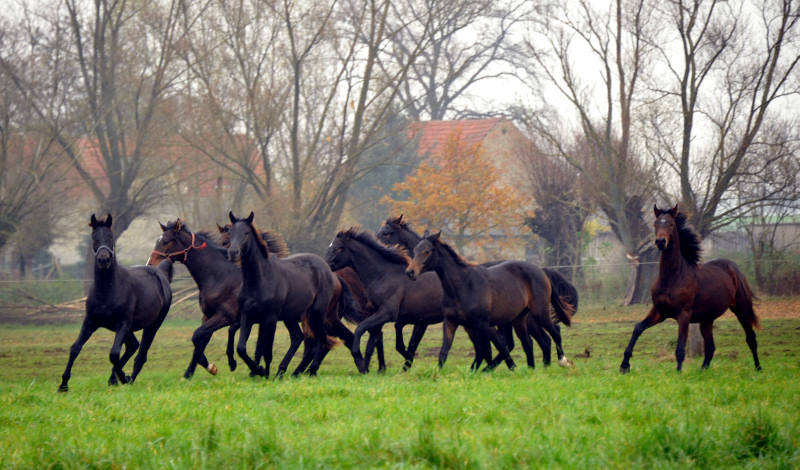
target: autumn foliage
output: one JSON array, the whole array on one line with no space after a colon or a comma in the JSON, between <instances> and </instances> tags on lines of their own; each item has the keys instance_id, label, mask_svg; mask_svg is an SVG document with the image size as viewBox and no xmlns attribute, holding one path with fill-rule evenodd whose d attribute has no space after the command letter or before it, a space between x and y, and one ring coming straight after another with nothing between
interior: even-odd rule
<instances>
[{"instance_id":1,"label":"autumn foliage","mask_svg":"<svg viewBox=\"0 0 800 470\"><path fill-rule=\"evenodd\" d=\"M403 214L418 227L427 227L432 231L441 229L445 237L458 251L481 261L498 257L509 248L520 243L518 237L524 215L520 197L514 189L501 183L499 172L486 157L481 144L469 145L464 143L459 130L450 135L440 151L424 160L418 169L409 175L403 182L395 184L393 188L396 199L387 194L380 202L389 206L392 215Z\"/></svg>"}]
</instances>

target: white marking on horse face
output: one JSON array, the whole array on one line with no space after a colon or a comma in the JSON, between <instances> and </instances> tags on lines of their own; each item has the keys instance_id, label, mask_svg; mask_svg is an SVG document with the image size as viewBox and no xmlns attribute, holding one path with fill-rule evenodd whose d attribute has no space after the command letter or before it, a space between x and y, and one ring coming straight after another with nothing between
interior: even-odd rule
<instances>
[{"instance_id":1,"label":"white marking on horse face","mask_svg":"<svg viewBox=\"0 0 800 470\"><path fill-rule=\"evenodd\" d=\"M659 222L662 223L666 223L667 221L668 220L664 217L663 217L659 219Z\"/></svg>"}]
</instances>

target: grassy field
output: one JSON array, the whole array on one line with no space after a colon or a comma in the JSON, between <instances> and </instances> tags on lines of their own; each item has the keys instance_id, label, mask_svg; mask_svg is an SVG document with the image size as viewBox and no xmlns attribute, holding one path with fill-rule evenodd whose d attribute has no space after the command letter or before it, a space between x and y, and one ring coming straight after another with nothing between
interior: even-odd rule
<instances>
[{"instance_id":1,"label":"grassy field","mask_svg":"<svg viewBox=\"0 0 800 470\"><path fill-rule=\"evenodd\" d=\"M206 352L221 370L215 378L201 369L192 380L180 379L191 354L190 335L200 320L171 319L160 330L141 375L133 386L107 387L111 333L99 331L88 343L75 364L68 394L55 393L71 346L78 333L79 324L3 325L0 335L0 468L17 468L549 468L800 468L800 321L796 301L775 300L757 306L764 328L757 333L763 372L756 372L741 329L730 312L715 324L716 356L709 371L700 372L700 359L688 359L681 374L675 373L674 350L677 328L673 320L646 331L635 348L631 373L622 377L617 370L634 323L645 314L644 308L583 307L573 328L564 329L565 349L576 366L509 370L503 367L492 373L468 373L473 351L465 333L460 329L445 369L435 367L442 329L430 328L411 372L400 373L401 361L394 349L393 329L386 328L388 372L359 376L348 352L341 346L331 353L316 378L274 380L250 379L242 367L231 374L225 363L223 333L217 334ZM279 327L277 354L282 354L287 343L286 331ZM514 351L519 365L524 363L520 351Z\"/></svg>"}]
</instances>

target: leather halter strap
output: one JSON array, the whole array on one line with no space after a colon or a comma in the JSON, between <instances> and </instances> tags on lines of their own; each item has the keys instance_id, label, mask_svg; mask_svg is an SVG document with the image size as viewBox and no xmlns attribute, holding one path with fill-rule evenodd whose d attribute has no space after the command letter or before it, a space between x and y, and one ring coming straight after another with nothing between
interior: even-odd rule
<instances>
[{"instance_id":1,"label":"leather halter strap","mask_svg":"<svg viewBox=\"0 0 800 470\"><path fill-rule=\"evenodd\" d=\"M152 254L156 254L164 257L174 262L172 256L178 256L183 255L183 259L179 261L185 264L188 257L188 252L194 249L198 250L206 248L207 246L206 242L204 242L199 246L195 246L195 235L196 234L192 233L192 238L191 242L189 246L182 250L170 253L161 252L156 250L152 250Z\"/></svg>"}]
</instances>

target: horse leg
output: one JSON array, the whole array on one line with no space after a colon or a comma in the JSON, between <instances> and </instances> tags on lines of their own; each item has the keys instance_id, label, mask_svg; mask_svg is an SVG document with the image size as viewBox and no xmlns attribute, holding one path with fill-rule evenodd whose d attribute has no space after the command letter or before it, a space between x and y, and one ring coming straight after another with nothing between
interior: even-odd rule
<instances>
[{"instance_id":1,"label":"horse leg","mask_svg":"<svg viewBox=\"0 0 800 470\"><path fill-rule=\"evenodd\" d=\"M498 354L492 361L493 368L497 366L501 362L505 360L508 367L511 370L515 369L515 364L509 353L514 349L514 342L513 335L510 324L505 324L491 329L493 330L497 330L492 332L492 341L498 349ZM500 353L500 347L497 346L498 337L501 337L509 354L505 357L502 357Z\"/></svg>"},{"instance_id":2,"label":"horse leg","mask_svg":"<svg viewBox=\"0 0 800 470\"><path fill-rule=\"evenodd\" d=\"M440 369L443 368L445 362L449 353L454 337L458 325L451 320L449 320L445 316L443 323L443 341L440 349L438 361L438 365Z\"/></svg>"},{"instance_id":3,"label":"horse leg","mask_svg":"<svg viewBox=\"0 0 800 470\"><path fill-rule=\"evenodd\" d=\"M426 330L428 325L424 324L415 324L412 330L412 334L409 341L408 348L406 352L405 361L403 368L406 372L412 365L417 349Z\"/></svg>"},{"instance_id":4,"label":"horse leg","mask_svg":"<svg viewBox=\"0 0 800 470\"><path fill-rule=\"evenodd\" d=\"M691 314L689 311L681 310L676 319L678 323L678 338L676 348L677 371L681 372L686 353L685 348L688 337L688 332Z\"/></svg>"},{"instance_id":5,"label":"horse leg","mask_svg":"<svg viewBox=\"0 0 800 470\"><path fill-rule=\"evenodd\" d=\"M323 347L322 342L318 341L313 336L306 336L304 339L304 352L300 362L292 374L293 378L302 374L306 370L316 356L317 347Z\"/></svg>"},{"instance_id":6,"label":"horse leg","mask_svg":"<svg viewBox=\"0 0 800 470\"><path fill-rule=\"evenodd\" d=\"M252 375L264 376L264 370L247 355L247 342L249 338L253 324L247 317L247 315L243 312L240 322L240 334L236 349L237 353L248 366L250 369Z\"/></svg>"},{"instance_id":7,"label":"horse leg","mask_svg":"<svg viewBox=\"0 0 800 470\"><path fill-rule=\"evenodd\" d=\"M77 340L73 344L70 349L69 357L67 365L62 375L62 381L58 389L59 392L68 392L68 382L71 377L71 370L75 360L81 351L83 346L91 336L99 327L90 321L88 317L85 317L82 324Z\"/></svg>"},{"instance_id":8,"label":"horse leg","mask_svg":"<svg viewBox=\"0 0 800 470\"><path fill-rule=\"evenodd\" d=\"M280 364L276 373L276 378L282 377L286 371L297 350L303 342L304 337L301 326L297 322L289 321L284 321L284 324L288 331L290 336L290 346Z\"/></svg>"},{"instance_id":9,"label":"horse leg","mask_svg":"<svg viewBox=\"0 0 800 470\"><path fill-rule=\"evenodd\" d=\"M527 315L516 318L513 323L514 329L520 340L523 350L526 355L527 364L531 369L535 368L533 349L533 345L527 327Z\"/></svg>"},{"instance_id":10,"label":"horse leg","mask_svg":"<svg viewBox=\"0 0 800 470\"><path fill-rule=\"evenodd\" d=\"M383 374L386 370L386 365L385 358L383 342L384 344L383 332L381 328L376 335L375 346L377 354L379 366L378 372Z\"/></svg>"},{"instance_id":11,"label":"horse leg","mask_svg":"<svg viewBox=\"0 0 800 470\"><path fill-rule=\"evenodd\" d=\"M217 367L213 363L209 363L204 354L204 352L212 337L213 333L222 328L229 325L228 319L223 315L213 315L204 322L193 332L192 341L194 348L192 362L184 375L185 379L191 378L194 372L192 365L199 364L214 376L217 372Z\"/></svg>"},{"instance_id":12,"label":"horse leg","mask_svg":"<svg viewBox=\"0 0 800 470\"><path fill-rule=\"evenodd\" d=\"M494 331L497 342L496 346L500 349L499 355L504 358L509 357L509 353L504 341L501 336L497 334L496 330L490 327L487 318L487 322L480 322L475 326L476 352L476 362L477 360L476 371L482 361L486 361L487 365L483 370L485 372L493 370L491 345L492 337L492 331Z\"/></svg>"},{"instance_id":13,"label":"horse leg","mask_svg":"<svg viewBox=\"0 0 800 470\"><path fill-rule=\"evenodd\" d=\"M709 366L714 354L715 346L713 336L713 321L701 323L700 329L704 342L704 347L705 351L703 364L701 368L706 370Z\"/></svg>"},{"instance_id":14,"label":"horse leg","mask_svg":"<svg viewBox=\"0 0 800 470\"><path fill-rule=\"evenodd\" d=\"M256 349L256 362L259 361L258 356L263 357L265 363L264 368L264 377L269 378L270 367L273 356L273 348L274 340L277 324L277 318L264 318L266 319L260 323Z\"/></svg>"},{"instance_id":15,"label":"horse leg","mask_svg":"<svg viewBox=\"0 0 800 470\"><path fill-rule=\"evenodd\" d=\"M115 331L115 337L109 355L109 359L112 364L112 372L116 374L120 383L125 384L129 383L129 377L125 375L121 365L120 356L122 346L126 339L127 335L131 333L130 328L130 321L124 320L117 324Z\"/></svg>"},{"instance_id":16,"label":"horse leg","mask_svg":"<svg viewBox=\"0 0 800 470\"><path fill-rule=\"evenodd\" d=\"M133 355L139 347L140 345L138 341L135 337L131 331L126 337L124 341L125 351L120 359L121 367L124 368L128 361ZM113 369L108 381L109 386L117 385L118 383L117 378Z\"/></svg>"},{"instance_id":17,"label":"horse leg","mask_svg":"<svg viewBox=\"0 0 800 470\"><path fill-rule=\"evenodd\" d=\"M749 317L755 319L755 315L752 311L752 304L748 307L740 305L730 308L736 315L745 332L746 337L746 341L752 353L756 370L761 372L762 368L758 359L757 348L757 342L756 335L750 322L745 319L745 316L741 315L743 308L749 308L751 311Z\"/></svg>"},{"instance_id":18,"label":"horse leg","mask_svg":"<svg viewBox=\"0 0 800 470\"><path fill-rule=\"evenodd\" d=\"M229 365L231 372L235 371L237 364L234 354L235 335L239 328L239 323L235 322L229 326L228 333L228 338L226 350L226 354L228 359Z\"/></svg>"},{"instance_id":19,"label":"horse leg","mask_svg":"<svg viewBox=\"0 0 800 470\"><path fill-rule=\"evenodd\" d=\"M527 324L527 329L529 334L538 345L542 352L542 357L543 365L547 367L551 364L551 339L539 321L534 316L529 314ZM554 328L560 337L560 328L554 324Z\"/></svg>"},{"instance_id":20,"label":"horse leg","mask_svg":"<svg viewBox=\"0 0 800 470\"><path fill-rule=\"evenodd\" d=\"M368 368L371 361L371 358L376 349L380 349L378 356L379 366L378 372L381 373L385 372L385 361L382 360L382 328L374 328L369 331L369 335L364 355L364 362Z\"/></svg>"},{"instance_id":21,"label":"horse leg","mask_svg":"<svg viewBox=\"0 0 800 470\"><path fill-rule=\"evenodd\" d=\"M373 314L357 325L354 335L351 351L361 373L368 373L368 364L363 359L360 349L360 340L365 331L371 330L377 328L381 328L387 322L396 320L397 316L397 312L393 311L383 305Z\"/></svg>"},{"instance_id":22,"label":"horse leg","mask_svg":"<svg viewBox=\"0 0 800 470\"><path fill-rule=\"evenodd\" d=\"M403 329L406 324L402 324L395 322L396 341L396 345L395 349L402 357L408 360L408 354L404 340Z\"/></svg>"},{"instance_id":23,"label":"horse leg","mask_svg":"<svg viewBox=\"0 0 800 470\"><path fill-rule=\"evenodd\" d=\"M641 321L635 325L633 332L628 345L624 352L624 356L620 368L620 373L628 373L630 370L630 366L629 361L632 356L633 349L637 340L643 331L661 322L662 320L661 315L652 307L647 316Z\"/></svg>"},{"instance_id":24,"label":"horse leg","mask_svg":"<svg viewBox=\"0 0 800 470\"><path fill-rule=\"evenodd\" d=\"M505 334L502 334L500 329L489 327L489 337L492 344L494 344L498 351L496 358L488 360L486 370L493 370L499 364L504 361L508 364L509 370L513 370L517 367L510 355L510 351L507 345Z\"/></svg>"}]
</instances>

